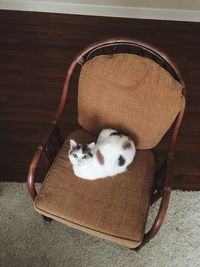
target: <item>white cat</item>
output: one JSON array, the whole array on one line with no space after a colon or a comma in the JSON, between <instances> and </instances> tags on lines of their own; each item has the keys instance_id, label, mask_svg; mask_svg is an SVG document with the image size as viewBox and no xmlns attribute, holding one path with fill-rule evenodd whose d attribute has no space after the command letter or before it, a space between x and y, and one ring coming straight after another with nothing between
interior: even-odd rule
<instances>
[{"instance_id":1,"label":"white cat","mask_svg":"<svg viewBox=\"0 0 200 267\"><path fill-rule=\"evenodd\" d=\"M96 144L94 142L89 144L81 145L83 144L77 144L74 140L70 139L70 149L68 155L73 167L74 174L79 177L90 180L93 180L106 177L115 175L126 171L129 164L133 161L136 151L135 146L133 142L130 137L115 130L111 129L105 129L101 131L98 137Z\"/></svg>"}]
</instances>

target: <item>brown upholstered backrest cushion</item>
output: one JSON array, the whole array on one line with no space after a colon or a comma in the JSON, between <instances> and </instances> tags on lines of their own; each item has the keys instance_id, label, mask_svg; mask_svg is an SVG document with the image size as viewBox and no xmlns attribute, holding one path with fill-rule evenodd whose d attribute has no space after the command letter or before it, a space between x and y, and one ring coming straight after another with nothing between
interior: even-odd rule
<instances>
[{"instance_id":1,"label":"brown upholstered backrest cushion","mask_svg":"<svg viewBox=\"0 0 200 267\"><path fill-rule=\"evenodd\" d=\"M116 54L111 56L105 55L98 56L90 60L83 65L80 75L79 83L78 104L78 119L81 126L92 133L99 133L101 129L108 127L112 127L130 134L135 140L138 149L148 149L154 147L161 139L173 122L179 112L183 107L185 100L182 94L182 86L165 70L159 65L150 59L135 55L129 54Z\"/></svg>"}]
</instances>

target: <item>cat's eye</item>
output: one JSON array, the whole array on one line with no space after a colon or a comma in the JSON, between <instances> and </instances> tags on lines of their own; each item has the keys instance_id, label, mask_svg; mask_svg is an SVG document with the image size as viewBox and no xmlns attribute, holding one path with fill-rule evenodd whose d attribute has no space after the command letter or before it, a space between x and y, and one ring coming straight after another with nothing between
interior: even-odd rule
<instances>
[{"instance_id":1,"label":"cat's eye","mask_svg":"<svg viewBox=\"0 0 200 267\"><path fill-rule=\"evenodd\" d=\"M74 157L77 158L78 158L77 154L73 154Z\"/></svg>"},{"instance_id":2,"label":"cat's eye","mask_svg":"<svg viewBox=\"0 0 200 267\"><path fill-rule=\"evenodd\" d=\"M87 157L85 154L82 158L82 159L86 159Z\"/></svg>"}]
</instances>

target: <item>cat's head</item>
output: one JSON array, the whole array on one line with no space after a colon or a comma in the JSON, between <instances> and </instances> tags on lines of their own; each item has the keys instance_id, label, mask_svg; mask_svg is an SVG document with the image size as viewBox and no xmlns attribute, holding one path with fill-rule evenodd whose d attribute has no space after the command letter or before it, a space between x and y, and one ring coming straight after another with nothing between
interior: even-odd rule
<instances>
[{"instance_id":1,"label":"cat's head","mask_svg":"<svg viewBox=\"0 0 200 267\"><path fill-rule=\"evenodd\" d=\"M70 139L70 148L68 154L70 160L72 164L72 165L81 166L85 165L92 157L93 159L93 151L95 144L94 142L90 143L91 144L87 144L81 145L83 144L77 144L74 140Z\"/></svg>"}]
</instances>

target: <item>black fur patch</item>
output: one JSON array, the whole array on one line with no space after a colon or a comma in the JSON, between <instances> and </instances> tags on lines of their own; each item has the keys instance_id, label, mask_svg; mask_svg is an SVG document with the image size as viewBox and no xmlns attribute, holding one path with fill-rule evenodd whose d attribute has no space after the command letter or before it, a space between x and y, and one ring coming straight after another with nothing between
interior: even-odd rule
<instances>
[{"instance_id":1,"label":"black fur patch","mask_svg":"<svg viewBox=\"0 0 200 267\"><path fill-rule=\"evenodd\" d=\"M121 137L125 135L124 134L118 131L114 131L116 132L113 132L109 135L112 136L117 136Z\"/></svg>"},{"instance_id":2,"label":"black fur patch","mask_svg":"<svg viewBox=\"0 0 200 267\"><path fill-rule=\"evenodd\" d=\"M78 150L82 147L81 146L79 143L76 147L77 151Z\"/></svg>"},{"instance_id":3,"label":"black fur patch","mask_svg":"<svg viewBox=\"0 0 200 267\"><path fill-rule=\"evenodd\" d=\"M89 150L87 144L86 145L82 145L82 150L83 154L85 154L89 152Z\"/></svg>"},{"instance_id":4,"label":"black fur patch","mask_svg":"<svg viewBox=\"0 0 200 267\"><path fill-rule=\"evenodd\" d=\"M93 157L93 154L92 154L90 149L89 149L87 144L81 146L83 154L86 154L90 156L91 157Z\"/></svg>"},{"instance_id":5,"label":"black fur patch","mask_svg":"<svg viewBox=\"0 0 200 267\"><path fill-rule=\"evenodd\" d=\"M126 162L123 156L121 154L118 159L118 162L119 166L123 166L125 163Z\"/></svg>"},{"instance_id":6,"label":"black fur patch","mask_svg":"<svg viewBox=\"0 0 200 267\"><path fill-rule=\"evenodd\" d=\"M125 133L119 131L115 131L111 133L110 136L120 136L118 137L126 136L130 139L132 138L128 137L130 136Z\"/></svg>"}]
</instances>

